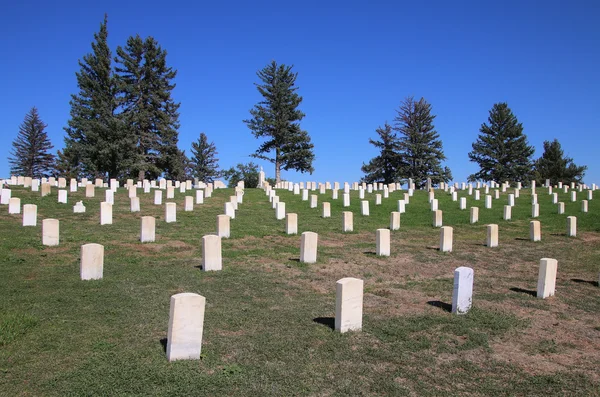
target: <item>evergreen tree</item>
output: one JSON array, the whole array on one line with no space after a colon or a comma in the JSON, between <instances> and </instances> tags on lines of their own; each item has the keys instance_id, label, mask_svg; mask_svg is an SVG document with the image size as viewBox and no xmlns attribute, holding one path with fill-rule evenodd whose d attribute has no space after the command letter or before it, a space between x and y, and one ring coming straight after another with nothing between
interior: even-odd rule
<instances>
[{"instance_id":1,"label":"evergreen tree","mask_svg":"<svg viewBox=\"0 0 600 397\"><path fill-rule=\"evenodd\" d=\"M383 128L379 127L376 131L380 138L380 141L369 139L369 143L380 149L380 154L372 159L368 164L362 164L361 170L365 175L362 180L367 183L380 182L387 184L398 181L401 162L401 158L399 152L399 140L389 124L385 123Z\"/></svg>"},{"instance_id":2,"label":"evergreen tree","mask_svg":"<svg viewBox=\"0 0 600 397\"><path fill-rule=\"evenodd\" d=\"M77 157L73 156L72 150L66 147L62 150L57 151L55 166L55 175L67 178L67 179L74 178L78 178L82 173L80 165L77 161Z\"/></svg>"},{"instance_id":3,"label":"evergreen tree","mask_svg":"<svg viewBox=\"0 0 600 397\"><path fill-rule=\"evenodd\" d=\"M15 175L35 178L39 178L50 175L53 170L54 160L54 155L48 153L53 147L45 131L46 125L40 118L37 110L34 106L26 115L22 124L20 125L18 134L12 144L13 148L10 154L9 161L11 168L11 173Z\"/></svg>"},{"instance_id":4,"label":"evergreen tree","mask_svg":"<svg viewBox=\"0 0 600 397\"><path fill-rule=\"evenodd\" d=\"M131 154L134 149L135 142L129 136L116 112L118 106L116 80L111 69L111 53L107 43L107 17L106 15L98 33L94 33L95 40L92 44L92 53L85 55L79 63L81 69L76 74L79 90L78 94L72 95L71 103L70 119L66 128L67 135L65 139L65 153L69 153L69 162L80 164L83 176L117 178L126 175L131 164Z\"/></svg>"},{"instance_id":5,"label":"evergreen tree","mask_svg":"<svg viewBox=\"0 0 600 397\"><path fill-rule=\"evenodd\" d=\"M208 142L206 134L201 132L198 141L192 143L191 151L192 155L191 160L193 177L197 178L201 181L209 183L213 181L220 176L221 172L219 170L217 154L216 148L213 142Z\"/></svg>"},{"instance_id":6,"label":"evergreen tree","mask_svg":"<svg viewBox=\"0 0 600 397\"><path fill-rule=\"evenodd\" d=\"M446 159L439 135L435 129L433 122L436 116L431 114L431 105L423 98L416 102L413 97L407 97L401 104L397 112L394 128L399 134L399 151L401 159L400 173L401 179L412 178L416 188L422 188L426 185L427 177L431 178L432 184L436 185L442 182L449 182L452 178L449 167L442 167L441 162Z\"/></svg>"},{"instance_id":7,"label":"evergreen tree","mask_svg":"<svg viewBox=\"0 0 600 397\"><path fill-rule=\"evenodd\" d=\"M482 124L477 141L472 144L473 150L468 154L470 161L478 163L481 170L467 177L471 181L479 180L488 181L494 181L501 183L505 181L514 182L528 181L531 177L532 163L531 158L534 152L533 146L529 146L526 137L523 133L523 127L506 103L496 103L489 112L488 123Z\"/></svg>"},{"instance_id":8,"label":"evergreen tree","mask_svg":"<svg viewBox=\"0 0 600 397\"><path fill-rule=\"evenodd\" d=\"M128 131L135 138L136 148L131 171L140 180L147 178L155 178L162 174L169 175L181 174L181 153L177 147L179 122L179 104L173 101L171 94L176 85L171 81L176 77L177 71L167 66L166 53L154 38L149 37L144 40L138 35L127 40L126 47L117 47L116 67L120 104L123 111L122 116Z\"/></svg>"},{"instance_id":9,"label":"evergreen tree","mask_svg":"<svg viewBox=\"0 0 600 397\"><path fill-rule=\"evenodd\" d=\"M252 162L245 164L239 163L235 168L231 168L223 171L223 176L228 182L228 186L232 188L237 186L239 181L244 181L244 185L247 187L257 186L259 179L259 169L258 165Z\"/></svg>"},{"instance_id":10,"label":"evergreen tree","mask_svg":"<svg viewBox=\"0 0 600 397\"><path fill-rule=\"evenodd\" d=\"M541 157L534 162L534 178L541 184L545 183L546 179L550 180L551 185L556 185L559 181L569 185L572 182L579 183L583 183L583 178L588 166L579 166L575 165L572 158L564 156L564 153L558 140L554 139L554 142L544 141L544 151Z\"/></svg>"},{"instance_id":11,"label":"evergreen tree","mask_svg":"<svg viewBox=\"0 0 600 397\"><path fill-rule=\"evenodd\" d=\"M263 84L255 84L263 99L250 110L252 118L244 121L255 137L267 138L256 151L253 157L271 161L275 166L275 176L278 183L281 179L281 169L288 170L292 169L302 172L313 172L312 163L314 159L313 145L307 132L301 129L299 123L306 115L297 108L302 101L302 97L297 94L298 89L295 85L297 74L291 71L293 66L279 65L274 61L256 73ZM273 153L269 157L267 153Z\"/></svg>"}]
</instances>

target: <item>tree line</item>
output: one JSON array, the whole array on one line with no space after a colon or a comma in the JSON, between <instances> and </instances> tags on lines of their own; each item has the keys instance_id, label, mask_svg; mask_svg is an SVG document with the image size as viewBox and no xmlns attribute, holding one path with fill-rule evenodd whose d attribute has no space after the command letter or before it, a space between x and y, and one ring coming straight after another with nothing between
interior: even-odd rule
<instances>
[{"instance_id":1,"label":"tree line","mask_svg":"<svg viewBox=\"0 0 600 397\"><path fill-rule=\"evenodd\" d=\"M526 182L533 180L543 184L547 178L553 185L560 181L582 183L587 166L577 166L570 157L566 157L558 140L543 142L544 152L540 158L533 160L534 149L528 142L522 126L506 103L495 103L489 113L487 123L481 124L479 137L472 145L472 151L468 153L469 160L478 164L480 170L468 176L468 181ZM362 180L368 183L379 182L388 183L399 182L403 183L412 178L416 188L424 187L428 177L434 185L452 180L451 172L448 167L442 167L441 162L446 160L439 135L436 131L433 122L435 115L431 114L431 105L422 97L418 102L412 97L405 98L397 110L393 126L386 123L375 130L380 140L369 139L370 143L380 150L379 154L361 167L364 174Z\"/></svg>"},{"instance_id":2,"label":"tree line","mask_svg":"<svg viewBox=\"0 0 600 397\"><path fill-rule=\"evenodd\" d=\"M190 147L191 157L178 147L179 133L179 103L172 98L177 71L167 64L167 53L153 37L142 38L138 35L129 37L123 47L118 45L114 59L108 44L107 16L92 41L92 50L79 61L80 70L75 74L79 91L71 96L70 118L65 129L64 148L54 156L49 152L53 147L45 131L45 126L35 107L25 116L9 158L12 173L36 178L52 175L70 178L120 178L155 179L159 177L179 180L195 178L208 183L222 176L232 185L243 179L247 186L257 186L259 169L255 162L241 163L228 169L220 169L215 145L203 131ZM369 143L381 150L379 154L361 167L363 181L388 183L412 180L417 188L424 187L429 177L434 185L452 180L452 172L442 163L446 160L441 139L434 125L435 116L429 103L423 98L407 97L401 102L391 126L387 122L375 129L379 139L369 139ZM303 99L298 93L296 82L298 74L290 66L273 61L257 72L259 82L254 84L262 99L249 111L250 118L243 120L253 136L263 141L251 157L269 161L274 165L275 177L272 182L280 182L282 169L313 173L314 148L309 135L299 124L306 115L299 109ZM481 169L467 178L471 181L493 181L525 182L532 179L571 182L581 182L587 167L575 165L572 159L565 156L558 140L544 142L544 154L538 159L533 161L534 148L528 144L523 128L506 103L496 103L490 111L487 123L482 124L479 135L467 157Z\"/></svg>"}]
</instances>

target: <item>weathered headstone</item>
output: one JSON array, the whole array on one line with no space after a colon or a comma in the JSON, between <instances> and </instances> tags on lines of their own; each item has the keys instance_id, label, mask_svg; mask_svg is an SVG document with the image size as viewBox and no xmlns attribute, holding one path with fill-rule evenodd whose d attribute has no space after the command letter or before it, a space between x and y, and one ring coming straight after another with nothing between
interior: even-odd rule
<instances>
[{"instance_id":1,"label":"weathered headstone","mask_svg":"<svg viewBox=\"0 0 600 397\"><path fill-rule=\"evenodd\" d=\"M298 232L298 217L296 213L290 213L286 214L286 234L290 235L299 233Z\"/></svg>"},{"instance_id":2,"label":"weathered headstone","mask_svg":"<svg viewBox=\"0 0 600 397\"><path fill-rule=\"evenodd\" d=\"M344 193L343 196L343 206L345 207L349 207L350 205L350 194L348 193Z\"/></svg>"},{"instance_id":3,"label":"weathered headstone","mask_svg":"<svg viewBox=\"0 0 600 397\"><path fill-rule=\"evenodd\" d=\"M541 225L540 221L530 221L530 240L535 242L537 241L541 241Z\"/></svg>"},{"instance_id":4,"label":"weathered headstone","mask_svg":"<svg viewBox=\"0 0 600 397\"><path fill-rule=\"evenodd\" d=\"M155 190L154 193L154 205L162 205L162 200L163 194L162 190Z\"/></svg>"},{"instance_id":5,"label":"weathered headstone","mask_svg":"<svg viewBox=\"0 0 600 397\"><path fill-rule=\"evenodd\" d=\"M300 262L307 263L315 263L317 259L318 234L313 232L303 232L301 236L300 257Z\"/></svg>"},{"instance_id":6,"label":"weathered headstone","mask_svg":"<svg viewBox=\"0 0 600 397\"><path fill-rule=\"evenodd\" d=\"M4 205L8 205L12 194L11 190L6 188L2 188L1 193L1 195L0 204Z\"/></svg>"},{"instance_id":7,"label":"weathered headstone","mask_svg":"<svg viewBox=\"0 0 600 397\"><path fill-rule=\"evenodd\" d=\"M89 184L85 185L85 196L86 198L90 198L95 197L95 186L92 184Z\"/></svg>"},{"instance_id":8,"label":"weathered headstone","mask_svg":"<svg viewBox=\"0 0 600 397\"><path fill-rule=\"evenodd\" d=\"M363 288L364 284L363 280L352 278L342 278L336 282L336 309L334 329L342 333L350 331L360 331L362 327L363 297Z\"/></svg>"},{"instance_id":9,"label":"weathered headstone","mask_svg":"<svg viewBox=\"0 0 600 397\"><path fill-rule=\"evenodd\" d=\"M406 212L406 208L405 201L403 200L398 200L398 212L401 213L401 214Z\"/></svg>"},{"instance_id":10,"label":"weathered headstone","mask_svg":"<svg viewBox=\"0 0 600 397\"><path fill-rule=\"evenodd\" d=\"M167 202L165 205L165 222L168 223L172 223L176 222L176 203L171 202Z\"/></svg>"},{"instance_id":11,"label":"weathered headstone","mask_svg":"<svg viewBox=\"0 0 600 397\"><path fill-rule=\"evenodd\" d=\"M310 196L310 208L317 208L318 200L318 196L313 194L313 195Z\"/></svg>"},{"instance_id":12,"label":"weathered headstone","mask_svg":"<svg viewBox=\"0 0 600 397\"><path fill-rule=\"evenodd\" d=\"M24 205L23 206L23 226L36 226L37 224L37 205L33 204L26 204Z\"/></svg>"},{"instance_id":13,"label":"weathered headstone","mask_svg":"<svg viewBox=\"0 0 600 397\"><path fill-rule=\"evenodd\" d=\"M133 212L140 212L140 198L138 197L131 197L130 200L130 211Z\"/></svg>"},{"instance_id":14,"label":"weathered headstone","mask_svg":"<svg viewBox=\"0 0 600 397\"><path fill-rule=\"evenodd\" d=\"M322 216L323 218L327 218L331 217L331 206L329 202L323 202L322 205Z\"/></svg>"},{"instance_id":15,"label":"weathered headstone","mask_svg":"<svg viewBox=\"0 0 600 397\"><path fill-rule=\"evenodd\" d=\"M353 212L348 211L344 211L343 213L342 211L342 231L345 232L352 232L353 230Z\"/></svg>"},{"instance_id":16,"label":"weathered headstone","mask_svg":"<svg viewBox=\"0 0 600 397\"><path fill-rule=\"evenodd\" d=\"M537 291L537 297L543 299L547 298L555 295L555 290L557 271L557 260L550 258L542 258L540 261L540 265L538 278Z\"/></svg>"},{"instance_id":17,"label":"weathered headstone","mask_svg":"<svg viewBox=\"0 0 600 397\"><path fill-rule=\"evenodd\" d=\"M155 227L156 221L154 217L150 216L142 216L141 219L141 225L140 242L144 243L145 242L154 242L156 237L155 231Z\"/></svg>"},{"instance_id":18,"label":"weathered headstone","mask_svg":"<svg viewBox=\"0 0 600 397\"><path fill-rule=\"evenodd\" d=\"M88 280L103 279L104 248L104 246L99 244L91 243L89 244L81 245L80 260L80 274L81 280Z\"/></svg>"},{"instance_id":19,"label":"weathered headstone","mask_svg":"<svg viewBox=\"0 0 600 397\"><path fill-rule=\"evenodd\" d=\"M506 205L504 206L503 219L506 220L511 220L512 216L512 208L510 205Z\"/></svg>"},{"instance_id":20,"label":"weathered headstone","mask_svg":"<svg viewBox=\"0 0 600 397\"><path fill-rule=\"evenodd\" d=\"M286 207L286 206L284 202L278 202L276 205L276 218L277 220L281 220L285 219Z\"/></svg>"},{"instance_id":21,"label":"weathered headstone","mask_svg":"<svg viewBox=\"0 0 600 397\"><path fill-rule=\"evenodd\" d=\"M180 293L175 295L171 296L170 305L170 310L167 341L167 358L169 362L177 360L200 360L206 299L202 296L194 293Z\"/></svg>"},{"instance_id":22,"label":"weathered headstone","mask_svg":"<svg viewBox=\"0 0 600 397\"><path fill-rule=\"evenodd\" d=\"M173 199L175 194L175 188L171 186L172 187L167 187L167 194L166 198L169 199Z\"/></svg>"},{"instance_id":23,"label":"weathered headstone","mask_svg":"<svg viewBox=\"0 0 600 397\"><path fill-rule=\"evenodd\" d=\"M443 226L440 231L440 251L443 252L452 252L453 240L453 228L448 226Z\"/></svg>"},{"instance_id":24,"label":"weathered headstone","mask_svg":"<svg viewBox=\"0 0 600 397\"><path fill-rule=\"evenodd\" d=\"M567 219L567 236L570 237L576 237L577 231L577 218L574 216L568 216Z\"/></svg>"},{"instance_id":25,"label":"weathered headstone","mask_svg":"<svg viewBox=\"0 0 600 397\"><path fill-rule=\"evenodd\" d=\"M582 200L581 203L581 212L586 213L588 212L588 200Z\"/></svg>"},{"instance_id":26,"label":"weathered headstone","mask_svg":"<svg viewBox=\"0 0 600 397\"><path fill-rule=\"evenodd\" d=\"M230 218L228 215L220 214L222 215L217 215L217 236L221 237L222 238L229 238L230 236Z\"/></svg>"},{"instance_id":27,"label":"weathered headstone","mask_svg":"<svg viewBox=\"0 0 600 397\"><path fill-rule=\"evenodd\" d=\"M477 207L471 207L470 212L470 223L473 224L478 222L479 218L479 208Z\"/></svg>"},{"instance_id":28,"label":"weathered headstone","mask_svg":"<svg viewBox=\"0 0 600 397\"><path fill-rule=\"evenodd\" d=\"M59 245L59 219L44 219L42 222L42 244L46 246L55 246Z\"/></svg>"},{"instance_id":29,"label":"weathered headstone","mask_svg":"<svg viewBox=\"0 0 600 397\"><path fill-rule=\"evenodd\" d=\"M103 225L112 224L113 219L112 218L112 204L105 202L101 202L100 205L100 224Z\"/></svg>"},{"instance_id":30,"label":"weathered headstone","mask_svg":"<svg viewBox=\"0 0 600 397\"><path fill-rule=\"evenodd\" d=\"M58 203L62 203L66 204L68 200L67 195L67 190L58 190Z\"/></svg>"},{"instance_id":31,"label":"weathered headstone","mask_svg":"<svg viewBox=\"0 0 600 397\"><path fill-rule=\"evenodd\" d=\"M438 209L438 199L432 199L430 202L430 210L433 211L437 211Z\"/></svg>"},{"instance_id":32,"label":"weathered headstone","mask_svg":"<svg viewBox=\"0 0 600 397\"><path fill-rule=\"evenodd\" d=\"M361 215L365 216L369 216L369 201L365 200L364 200L362 201L361 202Z\"/></svg>"},{"instance_id":33,"label":"weathered headstone","mask_svg":"<svg viewBox=\"0 0 600 397\"><path fill-rule=\"evenodd\" d=\"M12 197L9 199L8 208L8 214L20 214L21 212L21 199L17 197Z\"/></svg>"},{"instance_id":34,"label":"weathered headstone","mask_svg":"<svg viewBox=\"0 0 600 397\"><path fill-rule=\"evenodd\" d=\"M194 203L194 197L192 196L185 196L184 207L184 211L189 212L193 211Z\"/></svg>"},{"instance_id":35,"label":"weathered headstone","mask_svg":"<svg viewBox=\"0 0 600 397\"><path fill-rule=\"evenodd\" d=\"M390 256L391 249L390 246L390 229L377 229L376 234L376 255L381 256Z\"/></svg>"},{"instance_id":36,"label":"weathered headstone","mask_svg":"<svg viewBox=\"0 0 600 397\"><path fill-rule=\"evenodd\" d=\"M436 210L434 211L433 212L433 227L442 227L443 223L443 215L441 210Z\"/></svg>"},{"instance_id":37,"label":"weathered headstone","mask_svg":"<svg viewBox=\"0 0 600 397\"><path fill-rule=\"evenodd\" d=\"M229 202L226 202L224 205L224 210L226 215L228 215L231 219L235 219L235 210L233 206L233 203Z\"/></svg>"},{"instance_id":38,"label":"weathered headstone","mask_svg":"<svg viewBox=\"0 0 600 397\"><path fill-rule=\"evenodd\" d=\"M202 269L205 271L217 271L222 270L222 260L221 237L214 235L207 235L202 237Z\"/></svg>"},{"instance_id":39,"label":"weathered headstone","mask_svg":"<svg viewBox=\"0 0 600 397\"><path fill-rule=\"evenodd\" d=\"M461 314L465 314L470 310L472 305L473 285L474 273L472 268L466 267L460 267L455 269L454 278L454 282L452 300L452 313Z\"/></svg>"},{"instance_id":40,"label":"weathered headstone","mask_svg":"<svg viewBox=\"0 0 600 397\"><path fill-rule=\"evenodd\" d=\"M390 230L399 230L400 228L400 212L391 212L390 219Z\"/></svg>"},{"instance_id":41,"label":"weathered headstone","mask_svg":"<svg viewBox=\"0 0 600 397\"><path fill-rule=\"evenodd\" d=\"M565 209L565 205L564 202L558 202L557 205L557 210L558 214L564 214Z\"/></svg>"},{"instance_id":42,"label":"weathered headstone","mask_svg":"<svg viewBox=\"0 0 600 397\"><path fill-rule=\"evenodd\" d=\"M487 226L487 235L486 246L491 248L499 246L498 245L498 225L496 224L490 224L488 225Z\"/></svg>"}]
</instances>

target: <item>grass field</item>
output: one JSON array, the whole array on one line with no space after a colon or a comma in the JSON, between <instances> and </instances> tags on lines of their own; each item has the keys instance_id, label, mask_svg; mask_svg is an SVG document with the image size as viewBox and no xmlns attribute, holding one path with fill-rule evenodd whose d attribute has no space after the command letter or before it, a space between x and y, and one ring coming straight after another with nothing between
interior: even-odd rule
<instances>
[{"instance_id":1,"label":"grass field","mask_svg":"<svg viewBox=\"0 0 600 397\"><path fill-rule=\"evenodd\" d=\"M565 214L559 215L545 188L537 188L543 241L529 242L530 193L522 189L510 221L501 219L507 193L493 201L493 209L485 209L483 198L478 202L461 190L459 197L468 197L465 212L442 191L436 191L445 226L454 226L454 252L439 253L439 229L433 227L426 192L417 191L401 217L401 230L392 232L392 256L385 258L375 256L375 229L389 227L389 219L404 191L395 191L377 207L374 193L369 195L371 217L361 217L358 193L353 191L354 233L341 233L343 200L331 200L331 190L320 196L316 210L289 191L278 191L289 212L298 213L299 231L319 232L318 263L309 265L298 262L300 237L284 235L285 221L278 221L265 193L257 189L247 189L231 226L231 238L223 240L223 272L201 271L201 236L216 232L216 221L233 189L217 190L192 212L183 212L184 194L175 192L177 207L177 223L164 223L164 206L153 206L153 194L141 194L141 213L130 213L126 189L116 192L112 225L99 225L99 204L104 198L104 189L96 189L96 198L85 199L83 189L69 195L69 204L58 204L56 188L47 198L15 186L11 195L38 207L38 227L22 227L22 215L7 215L7 206L0 207L0 395L13 396L107 396L111 395L228 396L405 396L469 395L473 396L600 395L600 191L595 191L587 213L580 213L580 201L572 203L569 195L559 191L559 200L565 202ZM165 353L170 295L182 292L195 292L207 298L201 361L167 362ZM363 331L340 334L332 330L335 307L335 282L342 277L358 277L365 281ZM455 267L470 266L475 271L473 309L465 316L449 314ZM105 245L104 279L93 281L79 280L79 247L87 242ZM558 259L557 295L544 301L535 297L539 262L544 256ZM41 219L60 219L60 246L46 248L41 243ZM156 243L139 243L140 216L157 217ZM488 223L499 224L499 248L484 247ZM578 237L566 237L566 216L578 216ZM479 223L470 225L468 207L480 206ZM321 201L330 201L332 218L321 218ZM74 215L72 205L82 199L88 212Z\"/></svg>"}]
</instances>

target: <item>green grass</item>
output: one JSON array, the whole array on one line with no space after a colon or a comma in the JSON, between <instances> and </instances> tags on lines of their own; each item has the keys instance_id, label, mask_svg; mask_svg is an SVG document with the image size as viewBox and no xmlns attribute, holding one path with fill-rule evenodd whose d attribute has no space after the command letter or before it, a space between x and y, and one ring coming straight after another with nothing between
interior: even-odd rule
<instances>
[{"instance_id":1,"label":"green grass","mask_svg":"<svg viewBox=\"0 0 600 397\"><path fill-rule=\"evenodd\" d=\"M470 395L493 396L536 395L600 395L596 374L600 359L597 341L600 336L600 290L597 285L600 257L600 193L596 192L587 214L580 213L580 203L571 203L569 195L559 192L560 201L565 201L565 214L559 215L544 189L538 188L542 242L529 242L530 194L523 189L510 222L501 219L506 193L489 210L469 196L466 207L480 206L480 223L469 225L469 210L461 211L449 195L436 191L445 226L454 226L454 252L447 254L438 252L439 230L433 227L425 192L416 192L401 219L401 230L392 232L392 257L375 257L375 229L389 227L389 217L404 192L394 192L377 207L374 194L368 194L371 216L361 217L358 193L352 191L351 208L342 207L342 199L331 200L331 190L320 196L316 210L289 191L278 191L289 212L299 213L299 231L319 232L318 263L310 265L298 263L300 237L284 234L285 221L278 221L263 190L247 189L232 225L231 238L223 241L223 272L201 272L201 237L216 231L216 220L233 190L217 190L192 212L183 212L184 194L176 192L177 205L177 223L164 223L164 206L153 206L153 194L137 193L141 198L141 213L130 213L126 190L115 194L114 225L99 226L99 203L104 199L104 189L96 189L96 198L85 199L83 189L69 196L69 205L58 204L56 188L47 198L21 188L13 188L13 196L38 206L38 227L21 227L21 215L7 215L6 206L0 207L0 395L88 396L125 395L224 395L228 396L347 395ZM201 360L168 363L164 352L171 294L193 291L206 297L207 303ZM365 279L363 332L340 334L329 328L335 311L335 280L348 276ZM474 309L465 316L455 316L445 310L451 301L453 269L465 265L475 269ZM91 242L105 245L104 279L84 282L79 279L79 246ZM556 297L545 300L534 298L539 258L552 257L559 261ZM41 243L41 220L49 217L60 219L60 246L44 247ZM140 216L157 217L156 243L139 244ZM500 245L492 250L484 246L487 223L499 223ZM354 233L341 233L341 211L354 211ZM578 217L578 238L565 237L567 215ZM330 201L332 218L321 218L321 201ZM73 215L72 205L82 199L88 212Z\"/></svg>"}]
</instances>

